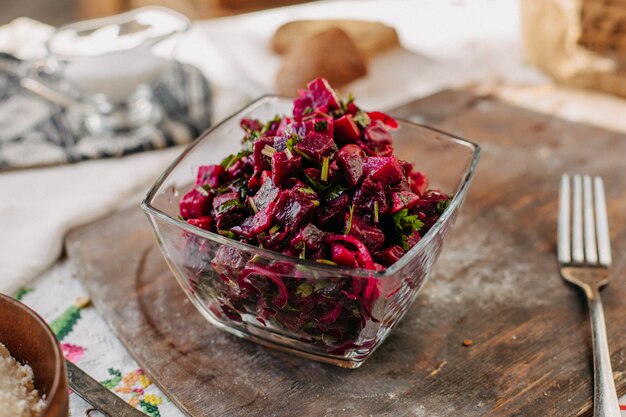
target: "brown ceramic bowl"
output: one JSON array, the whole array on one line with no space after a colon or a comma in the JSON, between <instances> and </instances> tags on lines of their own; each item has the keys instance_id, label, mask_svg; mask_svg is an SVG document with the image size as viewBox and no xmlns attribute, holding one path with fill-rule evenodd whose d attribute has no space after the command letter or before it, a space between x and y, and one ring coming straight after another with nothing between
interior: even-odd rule
<instances>
[{"instance_id":1,"label":"brown ceramic bowl","mask_svg":"<svg viewBox=\"0 0 626 417\"><path fill-rule=\"evenodd\" d=\"M0 343L4 344L15 359L30 366L34 374L34 385L41 395L45 395L47 406L39 417L68 417L68 389L65 365L63 354L54 334L42 318L32 310L23 304L5 295L0 294Z\"/></svg>"}]
</instances>

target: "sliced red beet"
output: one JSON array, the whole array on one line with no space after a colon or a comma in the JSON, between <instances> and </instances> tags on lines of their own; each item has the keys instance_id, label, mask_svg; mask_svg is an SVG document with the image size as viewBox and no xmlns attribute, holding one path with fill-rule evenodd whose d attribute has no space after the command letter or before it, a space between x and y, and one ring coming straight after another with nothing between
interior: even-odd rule
<instances>
[{"instance_id":1,"label":"sliced red beet","mask_svg":"<svg viewBox=\"0 0 626 417\"><path fill-rule=\"evenodd\" d=\"M387 157L368 157L364 165L363 171L365 176L386 186L391 186L401 181L404 176L404 173L402 167L395 156L391 156Z\"/></svg>"},{"instance_id":2,"label":"sliced red beet","mask_svg":"<svg viewBox=\"0 0 626 417\"><path fill-rule=\"evenodd\" d=\"M369 251L365 245L360 241L353 236L337 235L332 235L327 238L328 243L342 242L347 243L355 247L354 253L356 254L357 265L362 268L374 270L375 266L373 260Z\"/></svg>"},{"instance_id":3,"label":"sliced red beet","mask_svg":"<svg viewBox=\"0 0 626 417\"><path fill-rule=\"evenodd\" d=\"M200 190L196 187L185 194L179 204L180 215L185 219L197 218L209 213L214 194L204 190Z\"/></svg>"},{"instance_id":4,"label":"sliced red beet","mask_svg":"<svg viewBox=\"0 0 626 417\"><path fill-rule=\"evenodd\" d=\"M224 168L220 165L205 165L200 167L199 166L195 185L207 185L212 188L217 188L220 186L222 177L225 173Z\"/></svg>"},{"instance_id":5,"label":"sliced red beet","mask_svg":"<svg viewBox=\"0 0 626 417\"><path fill-rule=\"evenodd\" d=\"M411 192L405 191L398 191L396 192L392 192L391 197L391 205L390 214L393 214L405 208L409 209L419 202L419 196Z\"/></svg>"},{"instance_id":6,"label":"sliced red beet","mask_svg":"<svg viewBox=\"0 0 626 417\"><path fill-rule=\"evenodd\" d=\"M308 133L302 140L298 142L294 148L298 153L307 158L321 164L324 158L332 158L338 150L338 148L331 136L313 131Z\"/></svg>"},{"instance_id":7,"label":"sliced red beet","mask_svg":"<svg viewBox=\"0 0 626 417\"><path fill-rule=\"evenodd\" d=\"M264 209L259 211L253 216L247 217L242 224L231 228L230 230L236 234L242 236L249 238L252 238L261 233L266 231L272 226L273 214L275 204L272 200Z\"/></svg>"},{"instance_id":8,"label":"sliced red beet","mask_svg":"<svg viewBox=\"0 0 626 417\"><path fill-rule=\"evenodd\" d=\"M334 137L337 142L341 144L346 143L350 143L354 142L358 140L360 136L360 132L359 128L355 122L350 114L346 114L337 119L334 123Z\"/></svg>"},{"instance_id":9,"label":"sliced red beet","mask_svg":"<svg viewBox=\"0 0 626 417\"><path fill-rule=\"evenodd\" d=\"M333 137L334 127L334 121L332 117L313 117L303 120L294 122L292 126L294 130L299 136L304 137L310 132L317 132L328 136Z\"/></svg>"},{"instance_id":10,"label":"sliced red beet","mask_svg":"<svg viewBox=\"0 0 626 417\"><path fill-rule=\"evenodd\" d=\"M294 248L298 248L301 253L302 247L306 247L305 251L318 252L323 246L328 233L321 230L311 223L309 223L300 230L290 241L290 247ZM296 253L300 253L297 250Z\"/></svg>"},{"instance_id":11,"label":"sliced red beet","mask_svg":"<svg viewBox=\"0 0 626 417\"><path fill-rule=\"evenodd\" d=\"M200 228L206 230L211 230L211 227L213 223L213 218L210 216L200 216L202 217L188 219L187 222L192 225Z\"/></svg>"},{"instance_id":12,"label":"sliced red beet","mask_svg":"<svg viewBox=\"0 0 626 417\"><path fill-rule=\"evenodd\" d=\"M339 243L333 243L330 248L331 248L331 260L339 265L351 267L356 267L356 258L355 254L347 249L346 247Z\"/></svg>"},{"instance_id":13,"label":"sliced red beet","mask_svg":"<svg viewBox=\"0 0 626 417\"><path fill-rule=\"evenodd\" d=\"M365 128L363 137L365 142L370 146L379 147L383 145L388 145L392 143L392 138L391 134L386 127L381 121L373 121L369 126Z\"/></svg>"},{"instance_id":14,"label":"sliced red beet","mask_svg":"<svg viewBox=\"0 0 626 417\"><path fill-rule=\"evenodd\" d=\"M259 172L272 169L270 164L271 158L266 154L267 150L263 151L268 147L274 150L273 146L274 142L272 138L262 138L255 141L254 146L254 171Z\"/></svg>"},{"instance_id":15,"label":"sliced red beet","mask_svg":"<svg viewBox=\"0 0 626 417\"><path fill-rule=\"evenodd\" d=\"M429 182L426 174L420 171L414 171L409 174L410 181L410 185L413 192L420 196L426 193L429 186Z\"/></svg>"},{"instance_id":16,"label":"sliced red beet","mask_svg":"<svg viewBox=\"0 0 626 417\"><path fill-rule=\"evenodd\" d=\"M359 146L352 144L344 146L339 152L336 162L338 167L342 174L341 177L349 188L352 188L358 185L363 173L363 167L365 155L361 148Z\"/></svg>"},{"instance_id":17,"label":"sliced red beet","mask_svg":"<svg viewBox=\"0 0 626 417\"><path fill-rule=\"evenodd\" d=\"M397 129L398 127L398 122L393 118L384 113L376 111L372 112L368 112L367 114L372 122L378 121L378 120L382 122L385 126L391 129Z\"/></svg>"},{"instance_id":18,"label":"sliced red beet","mask_svg":"<svg viewBox=\"0 0 626 417\"><path fill-rule=\"evenodd\" d=\"M246 131L260 131L263 127L263 123L257 119L245 118L243 118L240 122L240 126Z\"/></svg>"},{"instance_id":19,"label":"sliced red beet","mask_svg":"<svg viewBox=\"0 0 626 417\"><path fill-rule=\"evenodd\" d=\"M366 177L361 186L354 194L353 201L355 208L358 212L367 213L370 219L373 221L375 216L374 214L377 209L380 216L388 213L389 207L386 196L385 189L382 183L378 181L374 181L371 177Z\"/></svg>"},{"instance_id":20,"label":"sliced red beet","mask_svg":"<svg viewBox=\"0 0 626 417\"><path fill-rule=\"evenodd\" d=\"M404 250L398 245L393 245L377 253L376 257L383 266L389 266L393 264L399 260L404 254Z\"/></svg>"},{"instance_id":21,"label":"sliced red beet","mask_svg":"<svg viewBox=\"0 0 626 417\"><path fill-rule=\"evenodd\" d=\"M308 89L312 97L312 101L314 108L318 108L325 105L329 111L339 109L339 100L334 90L324 78L316 78L307 85Z\"/></svg>"},{"instance_id":22,"label":"sliced red beet","mask_svg":"<svg viewBox=\"0 0 626 417\"><path fill-rule=\"evenodd\" d=\"M276 152L272 158L272 163L273 181L276 186L284 186L286 182L289 178L297 176L301 169L301 155L291 155L291 159L285 152Z\"/></svg>"},{"instance_id":23,"label":"sliced red beet","mask_svg":"<svg viewBox=\"0 0 626 417\"><path fill-rule=\"evenodd\" d=\"M350 228L349 235L353 236L363 243L370 251L377 251L382 247L385 240L385 236L382 230L366 221L360 217L353 214ZM350 221L348 213L346 216L346 222Z\"/></svg>"},{"instance_id":24,"label":"sliced red beet","mask_svg":"<svg viewBox=\"0 0 626 417\"><path fill-rule=\"evenodd\" d=\"M272 179L264 172L261 177L262 185L253 198L254 203L258 210L262 210L272 201L276 198L280 190L275 185Z\"/></svg>"},{"instance_id":25,"label":"sliced red beet","mask_svg":"<svg viewBox=\"0 0 626 417\"><path fill-rule=\"evenodd\" d=\"M284 227L286 231L291 231L296 229L301 224L306 221L310 221L313 213L314 204L300 193L294 190L286 190L280 192L276 202L274 213L275 220Z\"/></svg>"},{"instance_id":26,"label":"sliced red beet","mask_svg":"<svg viewBox=\"0 0 626 417\"><path fill-rule=\"evenodd\" d=\"M334 230L338 232L343 230L344 215L349 208L350 202L350 196L346 193L344 193L334 199L327 201L325 205L321 210L317 211L317 222L322 229L327 230Z\"/></svg>"}]
</instances>

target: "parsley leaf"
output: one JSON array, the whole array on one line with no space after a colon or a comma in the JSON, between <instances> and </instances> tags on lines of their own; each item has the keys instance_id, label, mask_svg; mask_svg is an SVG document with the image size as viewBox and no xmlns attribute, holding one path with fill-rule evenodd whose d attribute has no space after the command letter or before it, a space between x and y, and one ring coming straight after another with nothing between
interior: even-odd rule
<instances>
[{"instance_id":1,"label":"parsley leaf","mask_svg":"<svg viewBox=\"0 0 626 417\"><path fill-rule=\"evenodd\" d=\"M408 215L408 209L405 208L399 211L392 215L393 220L397 230L401 233L409 235L415 231L419 230L423 227L423 223L419 219L417 215Z\"/></svg>"},{"instance_id":2,"label":"parsley leaf","mask_svg":"<svg viewBox=\"0 0 626 417\"><path fill-rule=\"evenodd\" d=\"M441 215L449 205L452 199L452 197L449 197L445 200L439 201L436 205L435 210L436 208L437 213L438 213Z\"/></svg>"},{"instance_id":3,"label":"parsley leaf","mask_svg":"<svg viewBox=\"0 0 626 417\"><path fill-rule=\"evenodd\" d=\"M408 209L403 209L392 215L393 221L396 229L400 236L401 245L405 251L409 249L408 239L415 231L419 231L423 226L423 224L419 219L417 215L408 215Z\"/></svg>"}]
</instances>

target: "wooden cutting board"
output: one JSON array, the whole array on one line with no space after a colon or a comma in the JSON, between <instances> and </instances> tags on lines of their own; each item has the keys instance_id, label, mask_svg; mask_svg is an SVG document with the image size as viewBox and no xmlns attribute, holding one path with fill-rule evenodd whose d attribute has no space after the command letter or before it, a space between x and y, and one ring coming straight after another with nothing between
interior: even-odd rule
<instances>
[{"instance_id":1,"label":"wooden cutting board","mask_svg":"<svg viewBox=\"0 0 626 417\"><path fill-rule=\"evenodd\" d=\"M598 173L605 178L614 257L612 283L603 293L615 380L620 395L626 391L626 241L626 136L588 125L576 124L506 105L491 98L458 91L444 91L396 110L398 116L418 115L419 120L481 143L484 152L469 198L427 285L397 329L360 369L348 370L316 363L264 348L224 333L210 326L185 298L163 260L143 214L135 208L72 232L66 242L68 255L75 262L97 308L142 367L176 404L192 416L563 416L591 415L592 375L590 333L587 311L581 292L565 284L558 275L555 254L555 229L559 178L562 172ZM464 339L472 339L473 346L463 346Z\"/></svg>"}]
</instances>

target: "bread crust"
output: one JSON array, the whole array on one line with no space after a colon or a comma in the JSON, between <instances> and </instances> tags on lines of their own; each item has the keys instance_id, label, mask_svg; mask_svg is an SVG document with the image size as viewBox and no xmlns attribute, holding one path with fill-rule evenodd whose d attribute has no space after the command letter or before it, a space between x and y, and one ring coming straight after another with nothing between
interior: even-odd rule
<instances>
[{"instance_id":1,"label":"bread crust","mask_svg":"<svg viewBox=\"0 0 626 417\"><path fill-rule=\"evenodd\" d=\"M367 70L365 61L355 44L345 31L335 27L328 29L308 37L295 47L290 49L285 56L276 78L276 86L279 94L291 96L296 95L297 89L306 87L307 82L317 77L323 77L332 85L339 87L365 75Z\"/></svg>"},{"instance_id":2,"label":"bread crust","mask_svg":"<svg viewBox=\"0 0 626 417\"><path fill-rule=\"evenodd\" d=\"M341 29L352 39L364 58L368 58L384 50L401 45L395 29L380 22L359 20L335 19L328 20L304 20L292 21L285 24L278 28L271 40L271 46L273 51L279 54L285 54L293 46L298 44L307 38L313 35L327 30L334 27Z\"/></svg>"}]
</instances>

